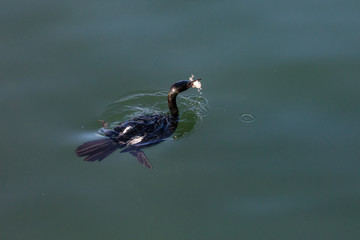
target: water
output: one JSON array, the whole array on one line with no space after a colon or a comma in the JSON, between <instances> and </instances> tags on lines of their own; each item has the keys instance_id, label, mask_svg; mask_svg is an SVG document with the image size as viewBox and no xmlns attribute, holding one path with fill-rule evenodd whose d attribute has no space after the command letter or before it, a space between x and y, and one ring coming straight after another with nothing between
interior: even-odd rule
<instances>
[{"instance_id":1,"label":"water","mask_svg":"<svg viewBox=\"0 0 360 240\"><path fill-rule=\"evenodd\" d=\"M0 212L0 239L7 239L242 239L359 239L360 235L359 115L360 63L360 11L358 1L224 1L220 2L112 1L61 1L19 1L4 3L1 9L0 107L1 111ZM106 109L118 100L135 92L166 92L173 82L188 78L192 72L202 79L202 96L194 89L186 93L183 100L205 98L208 102L203 120L192 120L187 134L174 141L168 141L145 150L155 169L150 170L143 167L130 155L114 153L101 163L84 162L74 154L74 149L86 139L91 139L99 128L98 120L106 116ZM186 103L180 112L186 114ZM163 104L161 95L155 98Z\"/></svg>"}]
</instances>

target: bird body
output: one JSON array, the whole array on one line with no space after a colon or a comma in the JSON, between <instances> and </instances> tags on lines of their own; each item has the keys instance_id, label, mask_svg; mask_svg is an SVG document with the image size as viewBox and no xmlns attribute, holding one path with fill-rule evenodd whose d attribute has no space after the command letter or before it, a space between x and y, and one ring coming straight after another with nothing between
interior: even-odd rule
<instances>
[{"instance_id":1,"label":"bird body","mask_svg":"<svg viewBox=\"0 0 360 240\"><path fill-rule=\"evenodd\" d=\"M101 161L117 149L125 148L120 152L128 152L137 158L137 160L145 166L151 169L151 166L145 154L141 149L155 145L163 141L174 133L177 127L179 119L179 113L176 102L176 96L181 92L193 87L200 88L201 86L199 79L194 80L192 76L187 80L176 82L171 87L168 94L168 104L170 112L169 114L158 114L138 116L132 119L130 119L119 124L112 129L105 128L101 130L105 137L101 139L90 141L83 144L78 147L75 152L80 157L86 156L84 160L87 161Z\"/></svg>"}]
</instances>

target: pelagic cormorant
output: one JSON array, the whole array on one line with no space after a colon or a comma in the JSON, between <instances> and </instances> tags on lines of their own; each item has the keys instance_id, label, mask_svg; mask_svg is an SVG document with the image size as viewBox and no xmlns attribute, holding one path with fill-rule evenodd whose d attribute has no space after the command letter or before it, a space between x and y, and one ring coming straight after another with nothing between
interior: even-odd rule
<instances>
[{"instance_id":1,"label":"pelagic cormorant","mask_svg":"<svg viewBox=\"0 0 360 240\"><path fill-rule=\"evenodd\" d=\"M172 85L168 93L168 103L170 114L159 114L139 116L121 123L113 129L103 129L102 133L106 136L103 138L82 143L75 151L78 157L85 157L84 161L101 161L116 150L118 149L125 148L120 152L128 152L137 158L138 161L148 168L152 168L145 154L141 149L157 144L163 141L174 133L177 127L179 119L179 111L176 102L176 98L179 93L193 87L200 89L201 87L200 78L194 80L193 74L189 79L177 82Z\"/></svg>"}]
</instances>

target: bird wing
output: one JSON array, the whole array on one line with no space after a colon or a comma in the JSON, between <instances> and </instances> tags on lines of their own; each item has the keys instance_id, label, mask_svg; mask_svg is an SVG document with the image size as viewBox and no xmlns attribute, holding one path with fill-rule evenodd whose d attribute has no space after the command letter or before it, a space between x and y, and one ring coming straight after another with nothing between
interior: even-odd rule
<instances>
[{"instance_id":1,"label":"bird wing","mask_svg":"<svg viewBox=\"0 0 360 240\"><path fill-rule=\"evenodd\" d=\"M169 136L169 122L166 116L162 115L154 115L150 116L144 116L130 120L115 129L117 131L119 131L119 140L124 143L129 144L127 145L132 146L143 147L149 145L153 145L161 141L165 138Z\"/></svg>"}]
</instances>

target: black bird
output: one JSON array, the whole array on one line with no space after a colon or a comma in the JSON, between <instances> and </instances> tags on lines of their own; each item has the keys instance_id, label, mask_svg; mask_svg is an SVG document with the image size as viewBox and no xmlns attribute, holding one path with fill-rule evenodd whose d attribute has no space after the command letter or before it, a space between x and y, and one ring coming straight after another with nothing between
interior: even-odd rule
<instances>
[{"instance_id":1,"label":"black bird","mask_svg":"<svg viewBox=\"0 0 360 240\"><path fill-rule=\"evenodd\" d=\"M176 102L176 98L179 93L193 87L196 88L201 88L200 78L194 80L193 74L189 79L177 82L172 85L168 93L168 103L170 114L159 114L139 116L121 123L113 129L103 129L102 132L106 137L99 139L86 142L79 146L75 151L78 157L85 157L84 161L101 161L116 150L118 149L125 148L120 152L128 152L137 158L138 161L148 168L152 168L145 154L141 149L155 145L163 141L174 133L177 127L179 119L179 111Z\"/></svg>"}]
</instances>

